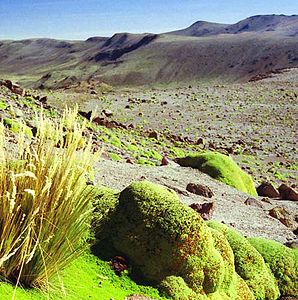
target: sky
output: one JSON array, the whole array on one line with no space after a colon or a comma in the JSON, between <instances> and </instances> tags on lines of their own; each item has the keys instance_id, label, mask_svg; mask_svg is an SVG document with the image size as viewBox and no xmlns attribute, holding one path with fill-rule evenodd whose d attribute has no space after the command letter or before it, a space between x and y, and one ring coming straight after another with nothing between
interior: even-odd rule
<instances>
[{"instance_id":1,"label":"sky","mask_svg":"<svg viewBox=\"0 0 298 300\"><path fill-rule=\"evenodd\" d=\"M0 40L9 39L21 39L39 37L74 40L83 40L93 36L111 36L117 32L123 32L140 33L147 32L160 33L185 28L200 20L231 24L253 15L264 14L283 14L287 15L298 14L298 0L213 0L130 0L126 1L120 0L113 1L93 0L0 0Z\"/></svg>"}]
</instances>

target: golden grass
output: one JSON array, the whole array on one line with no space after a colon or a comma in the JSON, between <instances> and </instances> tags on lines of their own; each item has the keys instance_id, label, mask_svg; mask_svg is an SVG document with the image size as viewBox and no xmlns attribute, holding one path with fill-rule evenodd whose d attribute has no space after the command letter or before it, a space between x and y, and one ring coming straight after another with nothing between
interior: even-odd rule
<instances>
[{"instance_id":1,"label":"golden grass","mask_svg":"<svg viewBox=\"0 0 298 300\"><path fill-rule=\"evenodd\" d=\"M18 136L17 151L11 151L11 145L6 141L4 125L0 123L0 278L25 286L38 287L47 287L49 278L79 255L88 232L91 207L92 190L86 186L86 175L99 156L91 153L91 138L83 143L85 126L77 121L77 109L65 111L63 117L55 123L44 118L42 114L38 117L38 132L36 138L28 139L23 133Z\"/></svg>"}]
</instances>

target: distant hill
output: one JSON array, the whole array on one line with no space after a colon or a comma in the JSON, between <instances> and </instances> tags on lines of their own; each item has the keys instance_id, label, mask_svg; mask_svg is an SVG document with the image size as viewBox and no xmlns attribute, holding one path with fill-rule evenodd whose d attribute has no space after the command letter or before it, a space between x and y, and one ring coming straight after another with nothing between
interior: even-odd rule
<instances>
[{"instance_id":1,"label":"distant hill","mask_svg":"<svg viewBox=\"0 0 298 300\"><path fill-rule=\"evenodd\" d=\"M177 82L208 81L247 81L261 74L266 74L280 69L298 67L298 16L269 15L251 17L232 25L211 23L199 21L186 29L160 35L148 33L142 34L118 33L111 37L92 37L84 41L62 41L50 39L32 39L17 41L0 41L0 77L14 78L26 86L60 88L81 81L93 79L115 85L136 85Z\"/></svg>"},{"instance_id":2,"label":"distant hill","mask_svg":"<svg viewBox=\"0 0 298 300\"><path fill-rule=\"evenodd\" d=\"M185 29L169 32L168 34L202 37L203 36L211 36L221 34L239 34L245 32L261 33L268 32L275 32L283 35L290 36L298 36L298 15L287 16L283 15L256 15L243 20L235 24L224 24L214 23L199 21L193 24L189 27Z\"/></svg>"}]
</instances>

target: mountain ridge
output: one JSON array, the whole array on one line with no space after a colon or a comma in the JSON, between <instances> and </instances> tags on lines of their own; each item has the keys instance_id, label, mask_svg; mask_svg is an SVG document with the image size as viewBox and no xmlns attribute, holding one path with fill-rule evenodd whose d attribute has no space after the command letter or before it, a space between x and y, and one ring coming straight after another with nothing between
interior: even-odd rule
<instances>
[{"instance_id":1,"label":"mountain ridge","mask_svg":"<svg viewBox=\"0 0 298 300\"><path fill-rule=\"evenodd\" d=\"M289 16L285 15L256 15L247 18L238 22L234 24L224 24L211 22L201 21L197 21L187 28L175 31L169 32L167 34L194 36L198 37L215 35L220 34L237 34L245 32L256 32L277 31L282 32L285 34L298 34L298 15L293 15Z\"/></svg>"},{"instance_id":2,"label":"mountain ridge","mask_svg":"<svg viewBox=\"0 0 298 300\"><path fill-rule=\"evenodd\" d=\"M203 81L209 80L233 82L240 81L248 81L256 76L269 73L280 69L298 67L298 16L270 15L250 17L235 24L230 25L199 21L184 30L162 34L144 33L145 34L117 33L110 37L93 36L84 41L75 41L48 39L29 39L17 41L0 41L0 77L7 78L14 77L25 86L36 87L60 88L70 77L72 81L83 81L91 78L115 85L141 85L161 83Z\"/></svg>"}]
</instances>

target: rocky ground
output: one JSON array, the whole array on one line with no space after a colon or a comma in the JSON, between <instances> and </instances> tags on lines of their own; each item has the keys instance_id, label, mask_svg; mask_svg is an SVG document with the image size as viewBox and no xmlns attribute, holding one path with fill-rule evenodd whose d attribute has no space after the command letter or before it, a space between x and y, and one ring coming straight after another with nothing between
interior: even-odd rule
<instances>
[{"instance_id":1,"label":"rocky ground","mask_svg":"<svg viewBox=\"0 0 298 300\"><path fill-rule=\"evenodd\" d=\"M187 205L195 203L214 203L214 213L211 217L233 227L239 231L244 235L250 237L260 236L276 240L283 243L290 242L297 242L297 237L292 231L297 228L298 224L294 219L298 217L297 202L291 201L275 200L262 197L253 197L232 188L213 179L207 175L197 170L189 168L184 168L174 163L166 166L154 167L147 167L106 160L101 160L97 166L99 171L96 175L96 182L120 190L124 188L134 181L147 180L163 185L174 190L179 194L181 201ZM289 211L289 219L292 225L288 227L269 215L269 211L275 207L281 207ZM186 188L189 183L201 184L210 188L214 195L210 198L188 192Z\"/></svg>"},{"instance_id":2,"label":"rocky ground","mask_svg":"<svg viewBox=\"0 0 298 300\"><path fill-rule=\"evenodd\" d=\"M96 173L96 182L121 190L133 181L147 179L176 190L185 204L200 203L214 203L214 213L209 215L235 228L247 236L262 236L274 239L284 243L296 241L298 212L296 201L288 201L249 196L214 180L197 170L180 167L172 161L175 157L203 149L215 150L230 154L254 179L257 185L264 180L270 180L276 187L282 183L296 187L298 178L297 147L298 88L297 69L261 81L234 85L201 85L182 87L164 87L141 89L112 89L107 86L100 90L93 86L85 85L83 90L76 89L42 92L28 91L26 95L17 95L20 90L13 91L1 86L2 119L9 117L19 121L24 120L30 128L34 127L34 114L44 106L47 117L54 118L60 113L54 107L79 104L81 111L95 111L92 116L98 116L97 122L89 128L95 133L94 144L96 149L105 148ZM196 195L186 190L189 183L206 185L214 195L210 198ZM160 166L169 162L168 166ZM46 100L41 95L47 95Z\"/></svg>"},{"instance_id":3,"label":"rocky ground","mask_svg":"<svg viewBox=\"0 0 298 300\"><path fill-rule=\"evenodd\" d=\"M192 85L185 87L168 87L113 89L107 89L102 93L93 85L79 87L65 91L54 92L49 95L49 103L60 106L69 105L79 103L81 109L87 112L92 110L108 120L113 120L126 125L130 125L134 129L115 135L131 144L134 140L133 136L152 137L156 139L155 146L159 143L164 143L168 146L156 149L161 155L174 156L178 154L173 151L172 146L188 151L194 151L202 149L215 149L231 155L247 172L251 174L258 184L267 179L277 185L284 183L296 185L298 177L298 167L297 163L298 153L297 147L298 137L297 133L298 105L298 72L296 68L263 80L244 84L222 85ZM117 153L124 159L133 158L133 155L117 146L113 151ZM137 143L140 138L136 137Z\"/></svg>"}]
</instances>

